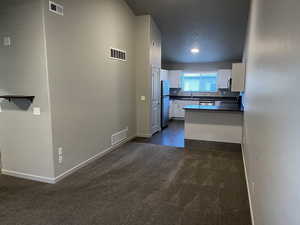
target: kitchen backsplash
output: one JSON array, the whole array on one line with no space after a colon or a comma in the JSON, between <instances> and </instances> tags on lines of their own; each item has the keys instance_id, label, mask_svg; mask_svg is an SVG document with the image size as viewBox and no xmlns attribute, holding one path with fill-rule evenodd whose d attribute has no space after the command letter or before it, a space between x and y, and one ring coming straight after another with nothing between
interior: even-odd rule
<instances>
[{"instance_id":1,"label":"kitchen backsplash","mask_svg":"<svg viewBox=\"0 0 300 225\"><path fill-rule=\"evenodd\" d=\"M170 95L173 96L200 96L217 97L236 97L240 96L240 92L233 92L226 90L220 90L217 92L212 93L210 92L185 92L178 88L170 88Z\"/></svg>"}]
</instances>

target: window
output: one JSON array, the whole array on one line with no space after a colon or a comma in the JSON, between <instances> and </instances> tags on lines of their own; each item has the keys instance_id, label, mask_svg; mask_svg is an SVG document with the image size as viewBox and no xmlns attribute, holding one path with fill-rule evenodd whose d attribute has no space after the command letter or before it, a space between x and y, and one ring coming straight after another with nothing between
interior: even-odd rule
<instances>
[{"instance_id":1,"label":"window","mask_svg":"<svg viewBox=\"0 0 300 225\"><path fill-rule=\"evenodd\" d=\"M217 73L198 73L196 74L184 74L183 78L182 79L182 85L183 91L188 92L217 92Z\"/></svg>"}]
</instances>

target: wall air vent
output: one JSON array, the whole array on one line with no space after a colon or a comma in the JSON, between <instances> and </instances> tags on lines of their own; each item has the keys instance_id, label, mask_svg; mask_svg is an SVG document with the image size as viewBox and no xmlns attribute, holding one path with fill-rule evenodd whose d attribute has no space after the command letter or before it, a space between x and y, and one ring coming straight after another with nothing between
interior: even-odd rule
<instances>
[{"instance_id":1,"label":"wall air vent","mask_svg":"<svg viewBox=\"0 0 300 225\"><path fill-rule=\"evenodd\" d=\"M111 142L112 146L116 145L120 143L125 140L128 136L128 126L127 128L123 130L112 135L111 140Z\"/></svg>"},{"instance_id":2,"label":"wall air vent","mask_svg":"<svg viewBox=\"0 0 300 225\"><path fill-rule=\"evenodd\" d=\"M50 11L59 15L63 16L64 14L64 8L63 6L51 1L49 1L49 11Z\"/></svg>"},{"instance_id":3,"label":"wall air vent","mask_svg":"<svg viewBox=\"0 0 300 225\"><path fill-rule=\"evenodd\" d=\"M124 61L126 61L127 55L126 56L126 51L121 50L113 48L111 48L110 51L110 58L119 60Z\"/></svg>"}]
</instances>

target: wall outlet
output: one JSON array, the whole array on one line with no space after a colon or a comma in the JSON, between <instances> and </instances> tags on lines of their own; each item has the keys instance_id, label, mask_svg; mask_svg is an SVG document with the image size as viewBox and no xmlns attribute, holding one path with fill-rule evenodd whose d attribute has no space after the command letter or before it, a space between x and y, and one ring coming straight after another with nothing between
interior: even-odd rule
<instances>
[{"instance_id":1,"label":"wall outlet","mask_svg":"<svg viewBox=\"0 0 300 225\"><path fill-rule=\"evenodd\" d=\"M33 115L41 115L41 111L40 108L36 107L34 107L33 110Z\"/></svg>"},{"instance_id":2,"label":"wall outlet","mask_svg":"<svg viewBox=\"0 0 300 225\"><path fill-rule=\"evenodd\" d=\"M146 97L145 96L141 96L141 101L146 101Z\"/></svg>"},{"instance_id":3,"label":"wall outlet","mask_svg":"<svg viewBox=\"0 0 300 225\"><path fill-rule=\"evenodd\" d=\"M4 37L3 40L3 46L8 47L12 46L11 45L11 38L9 37Z\"/></svg>"},{"instance_id":4,"label":"wall outlet","mask_svg":"<svg viewBox=\"0 0 300 225\"><path fill-rule=\"evenodd\" d=\"M61 147L58 148L58 153L59 155L63 155L63 148Z\"/></svg>"},{"instance_id":5,"label":"wall outlet","mask_svg":"<svg viewBox=\"0 0 300 225\"><path fill-rule=\"evenodd\" d=\"M255 195L255 182L252 182L252 187L251 187L253 195Z\"/></svg>"},{"instance_id":6,"label":"wall outlet","mask_svg":"<svg viewBox=\"0 0 300 225\"><path fill-rule=\"evenodd\" d=\"M58 156L58 162L61 164L63 161L63 149L64 148L60 147L58 149L58 154L59 158Z\"/></svg>"}]
</instances>

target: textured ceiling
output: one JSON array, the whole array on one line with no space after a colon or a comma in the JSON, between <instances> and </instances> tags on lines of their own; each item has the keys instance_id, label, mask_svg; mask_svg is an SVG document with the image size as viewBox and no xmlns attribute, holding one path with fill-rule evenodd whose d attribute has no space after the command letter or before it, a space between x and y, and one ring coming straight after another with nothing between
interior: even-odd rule
<instances>
[{"instance_id":1,"label":"textured ceiling","mask_svg":"<svg viewBox=\"0 0 300 225\"><path fill-rule=\"evenodd\" d=\"M151 14L162 32L163 40L163 62L167 64L220 62L241 60L245 41L248 16L250 4L250 0L125 0L132 9L136 15ZM200 48L200 53L196 55L192 55L189 50L194 47Z\"/></svg>"}]
</instances>

